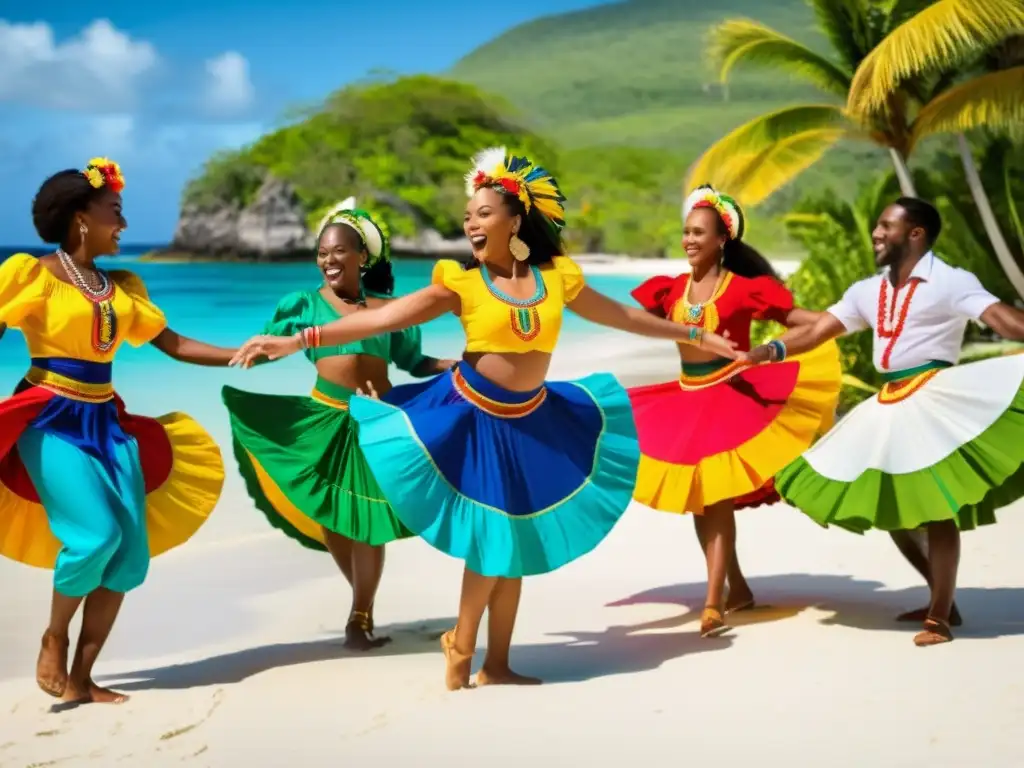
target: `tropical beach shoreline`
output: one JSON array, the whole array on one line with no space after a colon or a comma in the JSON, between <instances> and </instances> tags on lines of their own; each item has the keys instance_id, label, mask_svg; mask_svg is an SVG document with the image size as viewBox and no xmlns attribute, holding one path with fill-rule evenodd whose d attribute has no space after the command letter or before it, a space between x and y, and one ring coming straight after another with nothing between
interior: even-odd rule
<instances>
[{"instance_id":1,"label":"tropical beach shoreline","mask_svg":"<svg viewBox=\"0 0 1024 768\"><path fill-rule=\"evenodd\" d=\"M909 642L915 627L893 623L894 614L924 602L927 592L881 534L857 536L821 529L783 504L740 514L739 550L759 600L772 606L737 618L734 635L700 641L697 632L705 573L690 520L633 506L601 548L550 576L527 580L512 661L549 681L540 688L499 688L449 693L443 689L438 634L453 624L461 565L417 540L392 545L378 604L378 630L395 638L391 647L362 656L341 647L349 594L329 557L300 548L267 526L248 501L227 454L229 477L223 500L210 522L190 543L153 561L148 582L130 597L98 670L103 682L133 695L127 704L54 711L31 677L50 589L50 573L0 560L0 640L0 765L278 765L331 766L340 761L485 759L489 766L548 766L658 758L684 750L690 760L778 764L796 754L821 756L834 766L960 766L981 759L989 766L1010 766L1017 751L1015 736L1021 701L1018 683L1005 673L1022 651L1024 583L1015 566L1024 520L1006 509L1000 527L965 536L959 599L968 622L951 645L922 651ZM610 369L627 385L675 377L673 345L609 334L598 344L575 337L554 356L553 379ZM995 703L983 708L949 707L951 695Z\"/></svg>"}]
</instances>

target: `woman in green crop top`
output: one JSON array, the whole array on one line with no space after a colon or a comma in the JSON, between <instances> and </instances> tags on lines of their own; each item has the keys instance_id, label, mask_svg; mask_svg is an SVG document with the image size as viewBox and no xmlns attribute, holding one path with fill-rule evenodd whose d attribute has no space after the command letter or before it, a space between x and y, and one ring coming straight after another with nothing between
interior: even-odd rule
<instances>
[{"instance_id":1,"label":"woman in green crop top","mask_svg":"<svg viewBox=\"0 0 1024 768\"><path fill-rule=\"evenodd\" d=\"M419 379L449 369L455 362L423 356L418 326L340 346L309 349L306 356L317 367L317 381L310 396L282 396L252 393L225 386L222 397L229 412L236 460L252 500L272 525L309 548L330 552L354 592L346 633L346 646L364 650L382 646L390 639L373 636L373 603L383 570L385 543L413 535L396 517L366 463L357 441L358 427L347 411L349 398L361 387L383 394L389 390L388 367L391 362ZM379 220L355 208L351 198L335 207L321 222L317 244L317 262L325 281L320 289L294 292L282 298L264 332L288 337L304 327L329 322L365 308L379 306L390 300L394 285L386 231Z\"/></svg>"}]
</instances>

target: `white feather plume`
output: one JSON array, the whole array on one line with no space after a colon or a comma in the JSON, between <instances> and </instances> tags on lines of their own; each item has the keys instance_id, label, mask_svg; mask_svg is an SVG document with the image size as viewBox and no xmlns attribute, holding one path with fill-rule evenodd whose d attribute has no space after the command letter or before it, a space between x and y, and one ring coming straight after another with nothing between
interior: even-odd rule
<instances>
[{"instance_id":1,"label":"white feather plume","mask_svg":"<svg viewBox=\"0 0 1024 768\"><path fill-rule=\"evenodd\" d=\"M328 211L322 219L317 229L318 238L322 233L326 226L330 223L331 219L339 213L346 210L353 210L356 206L356 197L350 196L334 206Z\"/></svg>"},{"instance_id":2,"label":"white feather plume","mask_svg":"<svg viewBox=\"0 0 1024 768\"><path fill-rule=\"evenodd\" d=\"M472 169L465 176L467 196L472 197L476 191L473 182L478 172L482 171L487 174L492 174L497 169L504 166L506 151L506 147L494 147L480 151L474 156Z\"/></svg>"}]
</instances>

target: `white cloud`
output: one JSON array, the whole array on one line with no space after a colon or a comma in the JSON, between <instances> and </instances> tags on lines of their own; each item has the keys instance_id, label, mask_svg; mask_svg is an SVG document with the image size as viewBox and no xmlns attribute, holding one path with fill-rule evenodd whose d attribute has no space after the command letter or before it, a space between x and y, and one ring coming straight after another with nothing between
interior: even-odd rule
<instances>
[{"instance_id":1,"label":"white cloud","mask_svg":"<svg viewBox=\"0 0 1024 768\"><path fill-rule=\"evenodd\" d=\"M149 42L134 40L103 18L83 29L79 36L57 44L51 27L44 22L13 24L0 19L0 100L41 107L98 112L117 112L132 106L140 80L155 68L160 60L155 49Z\"/></svg>"},{"instance_id":2,"label":"white cloud","mask_svg":"<svg viewBox=\"0 0 1024 768\"><path fill-rule=\"evenodd\" d=\"M249 76L249 63L245 57L234 51L229 51L205 62L207 77L205 95L205 103L210 110L218 114L237 114L243 112L252 104L254 97L254 88Z\"/></svg>"}]
</instances>

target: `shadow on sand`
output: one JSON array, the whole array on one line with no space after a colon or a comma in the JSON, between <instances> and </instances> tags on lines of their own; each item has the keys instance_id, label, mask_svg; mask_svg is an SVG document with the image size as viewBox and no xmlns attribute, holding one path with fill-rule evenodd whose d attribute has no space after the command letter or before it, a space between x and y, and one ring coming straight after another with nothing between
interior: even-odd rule
<instances>
[{"instance_id":1,"label":"shadow on sand","mask_svg":"<svg viewBox=\"0 0 1024 768\"><path fill-rule=\"evenodd\" d=\"M171 690L238 683L250 677L272 669L338 659L371 656L390 656L439 651L438 641L442 633L455 625L455 617L392 625L378 628L378 635L392 637L392 643L368 652L351 650L344 647L343 633L336 632L327 637L303 642L283 643L255 647L178 664L100 676L99 680L105 685L113 685L118 691Z\"/></svg>"},{"instance_id":2,"label":"shadow on sand","mask_svg":"<svg viewBox=\"0 0 1024 768\"><path fill-rule=\"evenodd\" d=\"M790 618L811 607L832 614L819 620L823 625L837 625L860 629L894 631L902 628L915 633L921 629L917 623L896 623L895 615L927 605L929 596L925 586L888 591L881 582L861 580L846 576L811 574L789 574L749 579L760 607L728 616L729 623L736 627ZM1000 587L994 588L962 587L957 589L956 600L964 619L964 625L954 631L956 638L988 639L1005 636L1024 635L1024 587ZM684 615L666 621L681 624L698 621L704 598L705 584L701 582L659 587L610 603L609 607L650 604L675 605L688 609Z\"/></svg>"},{"instance_id":3,"label":"shadow on sand","mask_svg":"<svg viewBox=\"0 0 1024 768\"><path fill-rule=\"evenodd\" d=\"M569 630L549 633L550 638L571 638L560 642L513 646L513 665L519 671L540 677L548 684L578 682L596 678L652 670L678 657L730 647L736 635L701 640L697 628L705 592L704 582L659 587L608 603L607 607L646 605L673 605L686 609L679 615L632 625L613 625L595 632ZM759 602L755 609L728 615L727 620L735 628L792 618L810 607L829 614L819 623L871 630L918 632L918 625L896 623L897 613L924 605L929 597L925 588L887 590L882 583L832 575L794 574L752 578L750 584ZM263 646L169 666L105 675L100 680L126 692L157 689L171 690L214 685L230 685L271 669L335 659L364 656L362 652L346 650L339 635L310 641ZM957 599L966 623L955 631L957 639L983 639L1024 634L1024 587L988 588L965 587L958 590ZM441 652L436 643L442 632L455 625L454 617L381 628L394 642L369 654L375 656Z\"/></svg>"}]
</instances>

